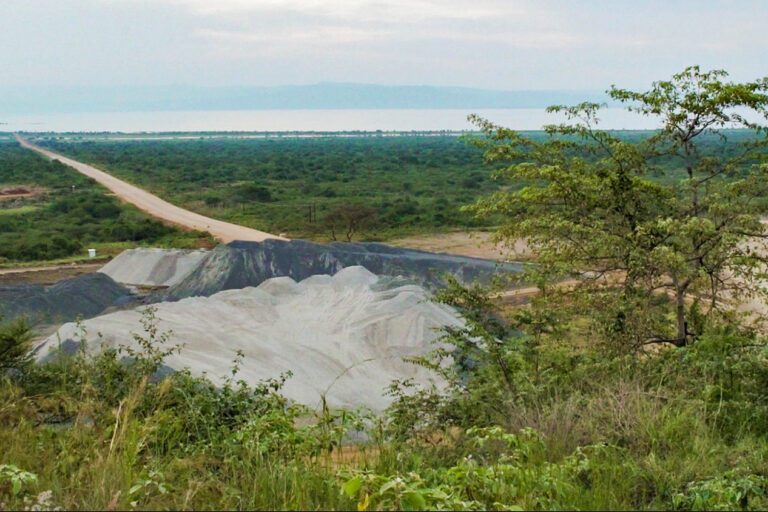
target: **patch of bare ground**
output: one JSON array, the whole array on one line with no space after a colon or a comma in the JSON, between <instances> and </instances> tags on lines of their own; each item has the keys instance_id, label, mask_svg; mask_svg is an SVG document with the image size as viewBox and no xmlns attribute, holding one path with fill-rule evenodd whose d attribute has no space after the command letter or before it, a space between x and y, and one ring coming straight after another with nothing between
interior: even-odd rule
<instances>
[{"instance_id":1,"label":"patch of bare ground","mask_svg":"<svg viewBox=\"0 0 768 512\"><path fill-rule=\"evenodd\" d=\"M21 146L36 152L50 159L58 161L93 179L113 192L120 199L137 207L152 216L186 229L204 231L219 239L224 243L228 243L234 240L251 241L261 241L272 238L283 239L281 237L246 227L210 218L181 208L159 198L140 188L118 179L111 175L90 165L68 158L29 142L17 134L13 134Z\"/></svg>"},{"instance_id":2,"label":"patch of bare ground","mask_svg":"<svg viewBox=\"0 0 768 512\"><path fill-rule=\"evenodd\" d=\"M491 240L491 233L476 231L472 232L458 231L458 232L418 235L389 241L390 245L432 252L439 252L463 256L497 260L499 259L516 260L516 261L529 259L532 255L526 244L521 241L516 242L513 248L499 246Z\"/></svg>"},{"instance_id":3,"label":"patch of bare ground","mask_svg":"<svg viewBox=\"0 0 768 512\"><path fill-rule=\"evenodd\" d=\"M46 189L41 187L21 186L7 186L3 187L0 187L0 201L4 201L14 199L39 196L46 192Z\"/></svg>"},{"instance_id":4,"label":"patch of bare ground","mask_svg":"<svg viewBox=\"0 0 768 512\"><path fill-rule=\"evenodd\" d=\"M76 277L83 274L95 272L105 264L108 259L101 258L96 260L91 260L85 263L73 263L58 265L50 265L46 266L13 268L0 269L0 286L7 286L25 284L31 284L52 285L62 280Z\"/></svg>"},{"instance_id":5,"label":"patch of bare ground","mask_svg":"<svg viewBox=\"0 0 768 512\"><path fill-rule=\"evenodd\" d=\"M319 458L318 462L325 467L332 469L339 469L345 467L362 467L371 466L375 464L380 454L380 449L377 447L351 444L342 446L335 446L330 454L324 457Z\"/></svg>"}]
</instances>

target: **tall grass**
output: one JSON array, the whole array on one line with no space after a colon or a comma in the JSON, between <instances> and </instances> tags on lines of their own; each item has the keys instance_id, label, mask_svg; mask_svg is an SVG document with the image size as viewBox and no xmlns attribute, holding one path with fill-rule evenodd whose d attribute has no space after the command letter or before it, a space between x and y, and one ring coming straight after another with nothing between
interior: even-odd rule
<instances>
[{"instance_id":1,"label":"tall grass","mask_svg":"<svg viewBox=\"0 0 768 512\"><path fill-rule=\"evenodd\" d=\"M151 314L142 351L127 359L113 349L91 356L84 351L40 365L17 360L0 383L0 502L3 508L132 509L759 509L768 508L767 377L766 346L759 337L732 329L714 329L696 345L637 356L619 355L578 342L578 348L563 346L562 340L544 339L535 349L520 335L508 337L495 357L504 357L511 381L500 387L479 373L500 374L489 364L456 373L457 380L444 395L394 384L392 409L379 416L354 411L312 410L289 402L279 394L285 376L252 387L236 380L238 367L248 362L236 357L232 376L221 388L181 370L161 380L155 372L172 339L152 334Z\"/></svg>"}]
</instances>

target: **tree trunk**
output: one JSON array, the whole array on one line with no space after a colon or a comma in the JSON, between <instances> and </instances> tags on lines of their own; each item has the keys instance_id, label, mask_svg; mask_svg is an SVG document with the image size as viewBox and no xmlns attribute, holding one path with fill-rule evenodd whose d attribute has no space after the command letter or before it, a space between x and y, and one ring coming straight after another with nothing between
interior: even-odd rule
<instances>
[{"instance_id":1,"label":"tree trunk","mask_svg":"<svg viewBox=\"0 0 768 512\"><path fill-rule=\"evenodd\" d=\"M684 292L678 288L677 293L677 305L676 309L677 323L677 340L675 345L680 346L685 346L687 343L687 324L685 312Z\"/></svg>"},{"instance_id":2,"label":"tree trunk","mask_svg":"<svg viewBox=\"0 0 768 512\"><path fill-rule=\"evenodd\" d=\"M677 333L676 338L675 345L681 347L687 345L687 333L688 335L684 298L689 282L681 286L677 276L673 276L673 280L675 292L676 302Z\"/></svg>"}]
</instances>

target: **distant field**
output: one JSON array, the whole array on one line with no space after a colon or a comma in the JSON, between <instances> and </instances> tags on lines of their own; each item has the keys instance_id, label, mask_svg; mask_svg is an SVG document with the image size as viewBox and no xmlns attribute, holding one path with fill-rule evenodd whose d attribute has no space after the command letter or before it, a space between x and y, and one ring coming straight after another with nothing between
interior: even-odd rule
<instances>
[{"instance_id":1,"label":"distant field","mask_svg":"<svg viewBox=\"0 0 768 512\"><path fill-rule=\"evenodd\" d=\"M125 248L144 245L194 247L210 243L207 235L184 232L156 221L147 215L107 194L107 190L63 164L48 161L28 150L22 149L16 142L0 141L0 190L8 186L25 186L39 191L34 194L20 197L0 197L0 264L13 265L24 262L47 261L69 262L87 258L87 248L96 248L100 254L109 254Z\"/></svg>"},{"instance_id":2,"label":"distant field","mask_svg":"<svg viewBox=\"0 0 768 512\"><path fill-rule=\"evenodd\" d=\"M50 140L83 142L84 141L116 141L135 140L206 139L269 139L344 138L421 137L457 137L478 132L448 130L432 131L428 130L400 131L260 131L244 132L240 131L178 132L59 132L38 134L42 138ZM11 135L0 133L0 137Z\"/></svg>"},{"instance_id":3,"label":"distant field","mask_svg":"<svg viewBox=\"0 0 768 512\"><path fill-rule=\"evenodd\" d=\"M457 133L430 132L425 134L288 132L284 133L200 133L128 134L62 134L40 137L39 142L54 150L102 168L175 204L211 217L293 237L327 240L334 234L343 238L338 229L330 230L341 208L364 205L369 216L352 238L368 240L389 240L414 234L444 232L459 229L483 229L495 225L500 219L476 219L461 211L461 207L498 190L502 184L490 178L492 169L483 164L481 150L462 141ZM660 181L678 178L681 171L674 159L666 158L649 170L650 178ZM733 146L711 137L706 150L729 153ZM619 136L628 140L638 140L652 135L650 131L620 131ZM731 131L729 137L742 140L748 132ZM544 132L523 132L535 138L545 138ZM525 183L508 184L504 186L521 186Z\"/></svg>"}]
</instances>

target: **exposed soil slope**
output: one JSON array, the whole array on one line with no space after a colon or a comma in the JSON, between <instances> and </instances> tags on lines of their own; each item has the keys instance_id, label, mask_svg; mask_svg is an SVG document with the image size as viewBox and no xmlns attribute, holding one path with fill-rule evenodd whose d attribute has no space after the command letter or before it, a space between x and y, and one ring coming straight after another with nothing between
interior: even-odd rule
<instances>
[{"instance_id":1,"label":"exposed soil slope","mask_svg":"<svg viewBox=\"0 0 768 512\"><path fill-rule=\"evenodd\" d=\"M299 240L287 241L275 240L266 240L260 243L239 241L226 245L221 245L209 253L192 272L165 292L157 300L176 300L193 296L208 296L223 290L255 286L272 277L287 276L299 281L315 274L334 274L343 268L360 265L377 275L402 276L430 289L442 284L442 274L449 273L466 283L478 282L487 283L499 267L512 272L520 272L523 265L516 263L499 263L489 260L400 248L377 243L344 243L320 244Z\"/></svg>"},{"instance_id":2,"label":"exposed soil slope","mask_svg":"<svg viewBox=\"0 0 768 512\"><path fill-rule=\"evenodd\" d=\"M73 320L79 316L87 318L97 315L110 306L125 304L136 298L127 288L121 286L106 275L99 273L90 273L71 279L63 280L50 287L34 284L11 286L0 286L0 318L11 320L19 316L27 317L31 322L53 323Z\"/></svg>"},{"instance_id":3,"label":"exposed soil slope","mask_svg":"<svg viewBox=\"0 0 768 512\"><path fill-rule=\"evenodd\" d=\"M190 250L169 250L153 248L137 248L124 251L99 270L119 283L142 286L173 286L182 280L197 267L208 254L208 251Z\"/></svg>"}]
</instances>

